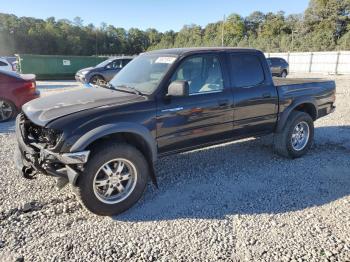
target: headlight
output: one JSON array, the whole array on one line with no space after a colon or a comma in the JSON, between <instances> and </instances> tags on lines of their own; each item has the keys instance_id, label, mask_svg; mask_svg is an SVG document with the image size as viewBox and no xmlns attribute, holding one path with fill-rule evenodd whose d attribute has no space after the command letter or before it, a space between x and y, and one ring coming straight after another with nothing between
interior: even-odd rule
<instances>
[{"instance_id":1,"label":"headlight","mask_svg":"<svg viewBox=\"0 0 350 262\"><path fill-rule=\"evenodd\" d=\"M82 76L83 75L86 75L89 71L81 71Z\"/></svg>"},{"instance_id":2,"label":"headlight","mask_svg":"<svg viewBox=\"0 0 350 262\"><path fill-rule=\"evenodd\" d=\"M53 129L43 128L42 132L41 141L42 141L48 145L51 148L55 147L58 143L62 135L62 132Z\"/></svg>"},{"instance_id":3,"label":"headlight","mask_svg":"<svg viewBox=\"0 0 350 262\"><path fill-rule=\"evenodd\" d=\"M41 127L34 124L30 123L27 128L27 134L29 139L33 140L37 143L44 144L50 148L51 148L55 147L58 143L62 135L62 132L52 129Z\"/></svg>"}]
</instances>

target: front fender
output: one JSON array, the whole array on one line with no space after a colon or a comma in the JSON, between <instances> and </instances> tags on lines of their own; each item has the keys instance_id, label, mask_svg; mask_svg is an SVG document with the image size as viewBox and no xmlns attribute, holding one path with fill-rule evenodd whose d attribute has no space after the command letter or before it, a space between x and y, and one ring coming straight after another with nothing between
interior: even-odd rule
<instances>
[{"instance_id":1,"label":"front fender","mask_svg":"<svg viewBox=\"0 0 350 262\"><path fill-rule=\"evenodd\" d=\"M148 129L141 125L135 123L123 122L113 124L108 124L101 126L89 131L77 140L70 149L70 152L77 152L82 151L87 148L90 144L98 139L108 135L119 133L132 133L141 136L145 141L149 148L152 153L152 161L156 163L157 157L157 145L155 140Z\"/></svg>"}]
</instances>

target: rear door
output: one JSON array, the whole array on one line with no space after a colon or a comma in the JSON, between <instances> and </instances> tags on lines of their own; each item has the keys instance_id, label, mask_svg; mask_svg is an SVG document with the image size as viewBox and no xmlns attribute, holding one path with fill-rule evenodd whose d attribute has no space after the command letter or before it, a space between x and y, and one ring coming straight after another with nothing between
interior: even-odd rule
<instances>
[{"instance_id":1,"label":"rear door","mask_svg":"<svg viewBox=\"0 0 350 262\"><path fill-rule=\"evenodd\" d=\"M230 53L230 75L231 83L234 99L234 133L239 136L247 136L255 134L272 132L275 126L277 120L278 100L278 93L268 73L267 64L262 60L264 56L253 53Z\"/></svg>"},{"instance_id":2,"label":"rear door","mask_svg":"<svg viewBox=\"0 0 350 262\"><path fill-rule=\"evenodd\" d=\"M229 81L223 70L223 62L222 57L218 54L202 54L186 57L179 66L171 78L170 82L178 80L184 80L189 83L190 91L190 95L186 97L160 97L158 101L157 116L157 136L159 151L161 153L165 153L173 151L181 151L185 149L217 141L226 139L232 136L233 126L233 98L231 90L227 86Z\"/></svg>"}]
</instances>

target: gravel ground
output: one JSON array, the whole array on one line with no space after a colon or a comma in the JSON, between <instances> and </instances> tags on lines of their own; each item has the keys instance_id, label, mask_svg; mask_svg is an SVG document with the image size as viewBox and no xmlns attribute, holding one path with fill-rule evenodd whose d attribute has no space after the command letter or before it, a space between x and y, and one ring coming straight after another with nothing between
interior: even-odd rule
<instances>
[{"instance_id":1,"label":"gravel ground","mask_svg":"<svg viewBox=\"0 0 350 262\"><path fill-rule=\"evenodd\" d=\"M244 140L164 158L159 161L157 168L159 190L150 185L144 197L134 208L117 217L98 217L82 209L68 186L59 192L55 187L53 178L44 177L34 180L24 180L17 175L12 160L13 151L16 145L15 136L12 130L13 123L0 125L0 187L0 261L192 261L350 261L350 76L337 78L337 112L316 122L315 144L310 153L301 159L289 160L274 155L269 144L270 138ZM60 89L42 88L44 95Z\"/></svg>"}]
</instances>

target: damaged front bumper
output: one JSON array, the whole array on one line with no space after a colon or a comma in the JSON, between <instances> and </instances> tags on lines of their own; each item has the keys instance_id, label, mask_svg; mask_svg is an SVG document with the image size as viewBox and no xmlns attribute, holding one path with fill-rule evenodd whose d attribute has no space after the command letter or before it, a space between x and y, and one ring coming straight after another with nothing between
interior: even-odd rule
<instances>
[{"instance_id":1,"label":"damaged front bumper","mask_svg":"<svg viewBox=\"0 0 350 262\"><path fill-rule=\"evenodd\" d=\"M15 153L15 163L17 168L23 177L30 179L35 178L37 174L41 173L42 174L52 176L57 178L57 185L61 188L69 182L73 185L75 185L77 178L82 171L84 165L88 160L90 151L86 151L67 153L56 153L35 142L25 143L19 119L16 120L16 133L18 144Z\"/></svg>"}]
</instances>

